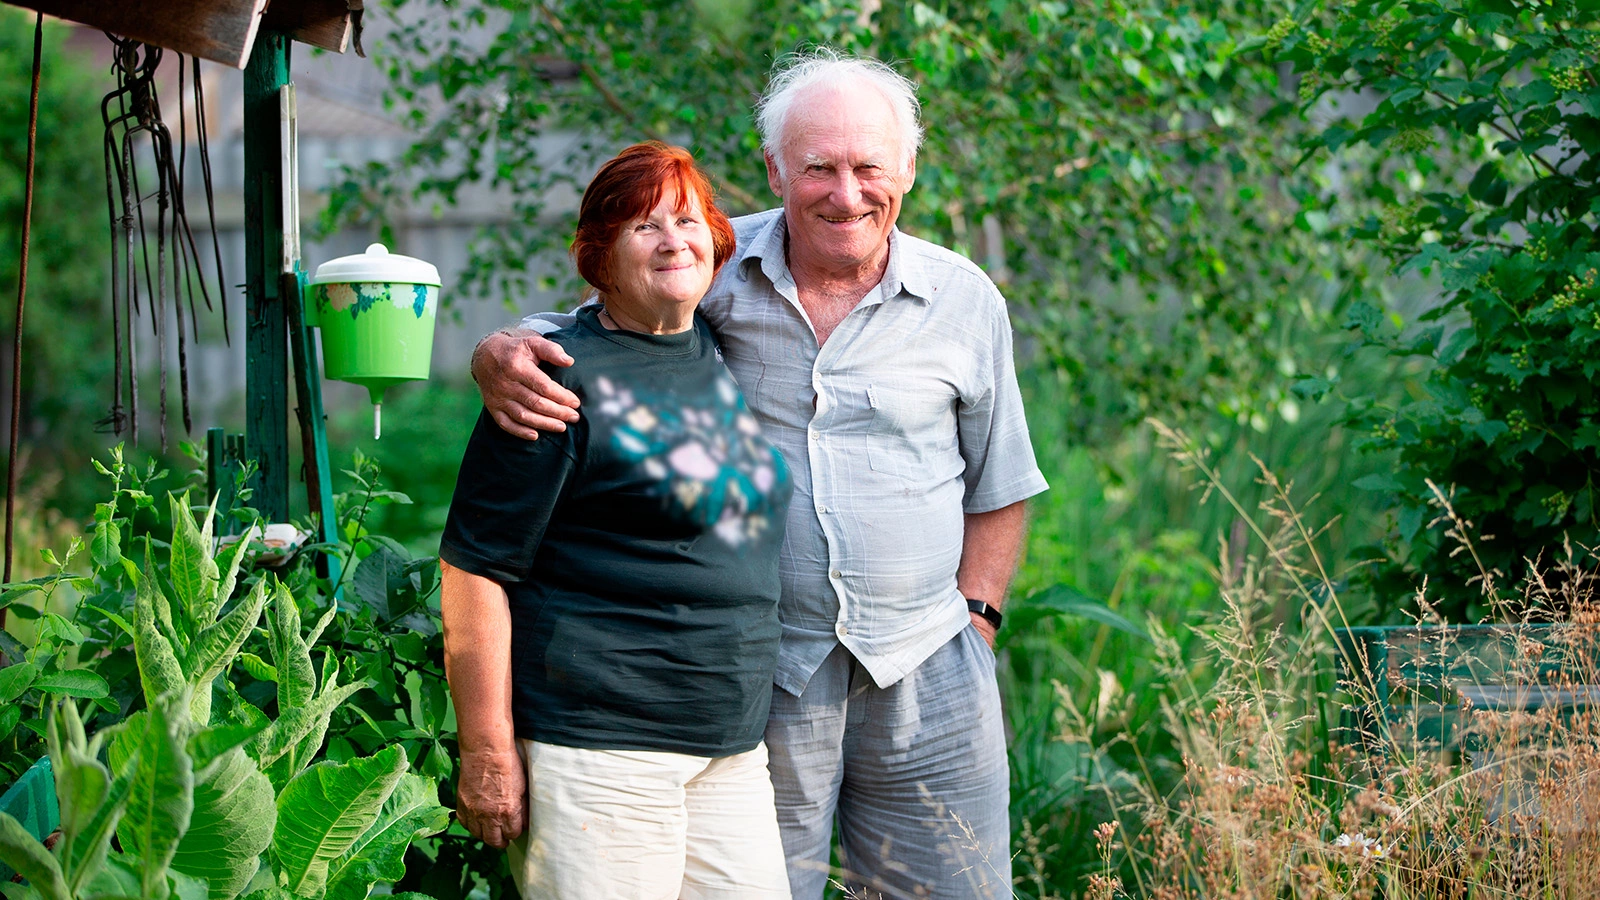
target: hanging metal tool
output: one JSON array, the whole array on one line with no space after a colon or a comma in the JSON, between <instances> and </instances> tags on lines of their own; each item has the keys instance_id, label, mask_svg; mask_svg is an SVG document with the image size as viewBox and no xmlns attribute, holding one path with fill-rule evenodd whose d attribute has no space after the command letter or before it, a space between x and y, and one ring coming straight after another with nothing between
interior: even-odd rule
<instances>
[{"instance_id":1,"label":"hanging metal tool","mask_svg":"<svg viewBox=\"0 0 1600 900\"><path fill-rule=\"evenodd\" d=\"M174 156L172 135L162 119L154 78L163 56L162 48L107 34L115 47L113 70L118 87L102 99L108 209L112 238L112 308L115 351L112 406L98 425L137 441L139 422L135 316L148 314L159 363L159 431L163 452L167 445L167 304L170 295L175 323L182 416L185 432L192 430L184 308L187 300L190 334L198 341L198 313L194 298L197 291L208 310L214 309L184 201L184 165L187 153L187 118L180 112L179 153ZM211 220L215 220L208 148L205 141L203 88L196 60L193 81L201 171ZM212 228L217 286L224 284L220 250ZM184 58L179 54L180 111L184 83ZM146 207L153 198L155 207L153 235ZM154 180L154 191L148 195L140 187ZM226 333L226 303L220 297Z\"/></svg>"}]
</instances>

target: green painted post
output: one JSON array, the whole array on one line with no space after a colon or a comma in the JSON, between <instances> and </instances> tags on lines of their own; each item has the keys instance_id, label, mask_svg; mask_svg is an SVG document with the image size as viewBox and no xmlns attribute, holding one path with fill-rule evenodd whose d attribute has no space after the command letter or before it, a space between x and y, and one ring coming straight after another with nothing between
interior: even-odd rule
<instances>
[{"instance_id":1,"label":"green painted post","mask_svg":"<svg viewBox=\"0 0 1600 900\"><path fill-rule=\"evenodd\" d=\"M289 37L264 28L257 36L244 75L244 184L246 248L246 455L258 463L252 503L268 522L288 522L288 311L280 280L283 258L283 160L280 88L289 82Z\"/></svg>"}]
</instances>

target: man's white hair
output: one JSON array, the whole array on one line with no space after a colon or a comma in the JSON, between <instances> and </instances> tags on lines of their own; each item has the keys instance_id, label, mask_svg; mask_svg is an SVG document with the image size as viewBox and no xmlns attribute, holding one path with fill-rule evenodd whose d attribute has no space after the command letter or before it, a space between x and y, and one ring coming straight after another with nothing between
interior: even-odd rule
<instances>
[{"instance_id":1,"label":"man's white hair","mask_svg":"<svg viewBox=\"0 0 1600 900\"><path fill-rule=\"evenodd\" d=\"M784 175L782 146L785 139L785 127L795 99L808 88L820 85L837 86L865 84L879 91L890 105L896 116L902 151L901 166L906 167L916 158L923 136L915 84L884 62L872 58L852 56L828 47L818 47L779 58L764 94L755 107L757 125L764 149L776 162L780 176Z\"/></svg>"}]
</instances>

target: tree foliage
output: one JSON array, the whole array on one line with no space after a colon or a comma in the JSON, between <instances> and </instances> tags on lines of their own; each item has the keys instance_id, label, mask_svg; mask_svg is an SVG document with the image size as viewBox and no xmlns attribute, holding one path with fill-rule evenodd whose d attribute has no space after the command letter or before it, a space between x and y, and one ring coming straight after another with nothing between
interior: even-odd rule
<instances>
[{"instance_id":1,"label":"tree foliage","mask_svg":"<svg viewBox=\"0 0 1600 900\"><path fill-rule=\"evenodd\" d=\"M1590 548L1600 542L1595 491L1600 467L1600 407L1595 350L1600 338L1600 233L1600 93L1595 56L1600 47L1600 6L1572 1L1472 0L1456 3L1389 1L1320 5L1301 18L1285 18L1267 37L1302 76L1302 105L1309 116L1330 105L1338 112L1306 145L1319 156L1368 159L1380 211L1341 210L1340 227L1352 240L1381 248L1399 272L1432 272L1447 298L1422 316L1421 327L1404 329L1368 303L1353 306L1348 323L1368 341L1399 357L1422 358L1431 364L1422 395L1402 404L1359 403L1350 421L1369 430L1371 447L1398 450L1398 470L1369 486L1394 492L1398 526L1384 582L1402 595L1424 575L1439 589L1447 612L1476 617L1479 576L1505 586L1519 584L1531 559L1559 554L1565 540ZM1456 523L1441 514L1441 494L1470 526L1471 554L1447 533Z\"/></svg>"},{"instance_id":2,"label":"tree foliage","mask_svg":"<svg viewBox=\"0 0 1600 900\"><path fill-rule=\"evenodd\" d=\"M597 4L554 0L390 0L400 24L380 50L391 75L391 102L423 135L398 162L351 173L330 204L327 224L381 212L398 200L457 203L482 184L510 195L513 221L478 234L463 289L516 302L537 282L538 262L556 259L571 232L572 201L597 163L633 140L661 138L688 146L717 178L732 212L749 212L772 204L749 110L776 58L820 42L893 61L920 86L928 134L900 223L904 229L967 253L990 270L1074 391L1079 431L1119 427L1144 415L1214 411L1262 426L1270 414L1296 415L1291 377L1329 354L1318 344L1364 279L1361 251L1328 241L1322 171L1295 165L1304 125L1280 70L1245 44L1287 8L1274 1L859 4L824 0L719 4L653 0Z\"/></svg>"}]
</instances>

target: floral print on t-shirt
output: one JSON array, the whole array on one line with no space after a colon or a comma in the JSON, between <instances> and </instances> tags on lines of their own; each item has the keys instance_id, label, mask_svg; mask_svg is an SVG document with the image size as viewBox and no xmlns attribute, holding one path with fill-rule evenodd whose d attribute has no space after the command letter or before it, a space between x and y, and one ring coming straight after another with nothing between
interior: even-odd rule
<instances>
[{"instance_id":1,"label":"floral print on t-shirt","mask_svg":"<svg viewBox=\"0 0 1600 900\"><path fill-rule=\"evenodd\" d=\"M770 499L774 488L790 478L783 457L765 439L729 374L718 375L711 392L697 399L710 402L704 406L688 404L678 392L650 392L620 385L601 375L593 383L599 397L588 408L605 422L614 449L648 476L673 510L703 528L707 528L730 547L738 547L757 538L775 524Z\"/></svg>"}]
</instances>

